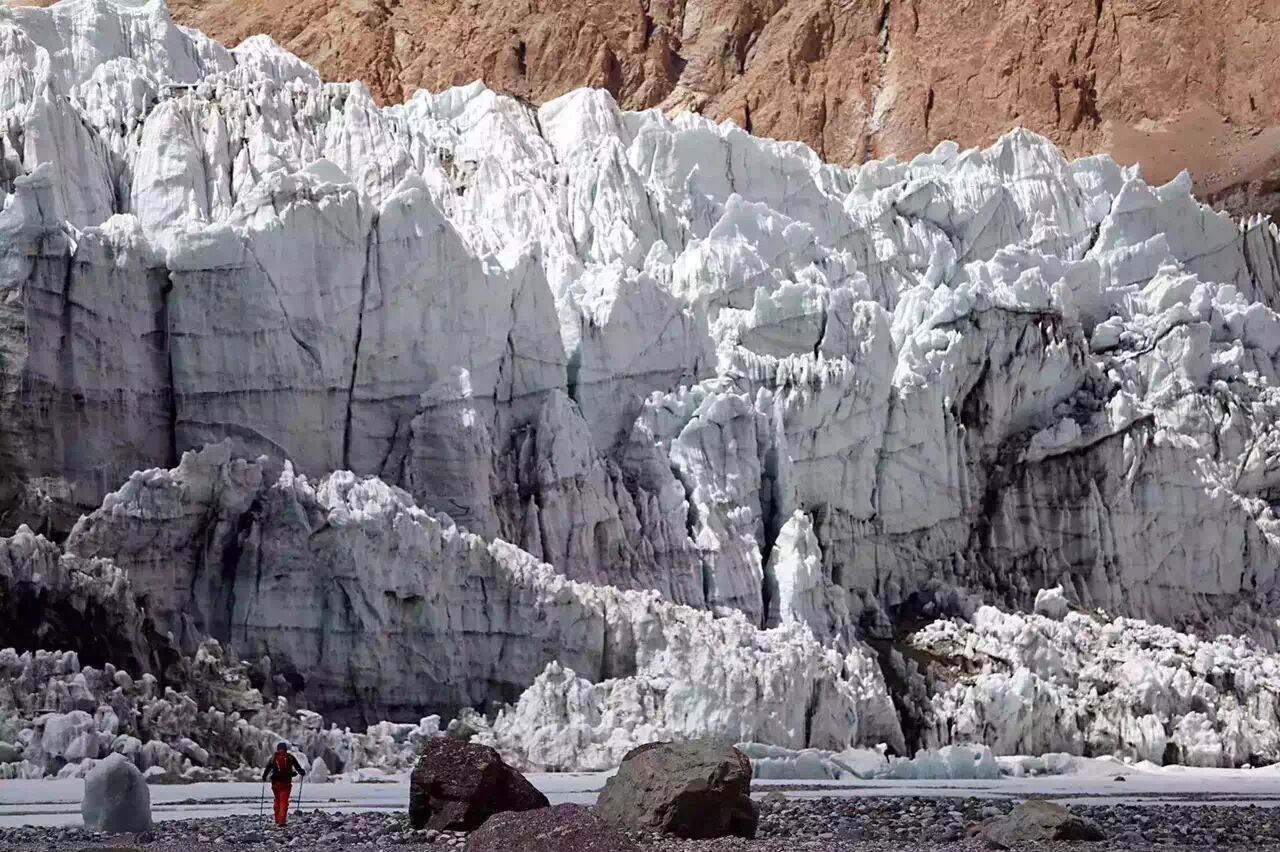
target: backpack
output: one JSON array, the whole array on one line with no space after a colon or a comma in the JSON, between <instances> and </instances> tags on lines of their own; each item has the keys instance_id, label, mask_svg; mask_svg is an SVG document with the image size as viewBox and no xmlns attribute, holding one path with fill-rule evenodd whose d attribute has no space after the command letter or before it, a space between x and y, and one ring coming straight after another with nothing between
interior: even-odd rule
<instances>
[{"instance_id":1,"label":"backpack","mask_svg":"<svg viewBox=\"0 0 1280 852\"><path fill-rule=\"evenodd\" d=\"M291 765L290 756L287 752L277 752L273 755L272 762L271 780L276 781L291 781L294 775Z\"/></svg>"}]
</instances>

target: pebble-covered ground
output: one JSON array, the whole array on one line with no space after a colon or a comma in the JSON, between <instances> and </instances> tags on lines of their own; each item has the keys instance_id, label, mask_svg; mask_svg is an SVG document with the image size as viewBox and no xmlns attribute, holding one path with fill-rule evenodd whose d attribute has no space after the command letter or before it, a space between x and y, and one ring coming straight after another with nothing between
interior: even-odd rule
<instances>
[{"instance_id":1,"label":"pebble-covered ground","mask_svg":"<svg viewBox=\"0 0 1280 852\"><path fill-rule=\"evenodd\" d=\"M754 840L683 841L649 837L636 838L645 849L657 852L922 852L988 849L984 841L971 835L984 820L1007 813L1014 803L1000 800L948 798L788 799L772 793L761 805L760 835ZM225 852L237 848L322 851L419 849L430 852L464 848L465 834L411 830L404 814L331 814L315 811L291 817L288 827L279 830L266 819L245 816L159 823L153 835L106 837L71 828L0 828L0 850L8 852L90 852L107 849L136 849L148 852ZM1203 852L1207 850L1280 848L1280 808L1226 806L1195 802L1174 804L1113 805L1075 805L1073 810L1098 822L1109 839L1098 843L1035 844L1034 852L1123 850L1127 852Z\"/></svg>"}]
</instances>

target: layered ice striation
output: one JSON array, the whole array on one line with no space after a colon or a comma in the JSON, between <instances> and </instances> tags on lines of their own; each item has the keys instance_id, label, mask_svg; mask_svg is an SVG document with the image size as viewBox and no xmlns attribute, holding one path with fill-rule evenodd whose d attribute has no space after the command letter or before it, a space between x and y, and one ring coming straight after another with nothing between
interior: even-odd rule
<instances>
[{"instance_id":1,"label":"layered ice striation","mask_svg":"<svg viewBox=\"0 0 1280 852\"><path fill-rule=\"evenodd\" d=\"M163 4L67 0L48 9L0 8L0 524L42 532L50 560L128 573L156 630L189 656L210 636L253 658L267 653L319 709L360 722L512 703L532 684L542 709L521 702L502 718L573 717L588 763L611 761L627 743L607 730L694 732L697 716L724 735L794 747L921 742L936 707L910 693L901 634L939 616L975 617L982 604L1029 612L1044 589L1060 587L1063 603L1190 631L1233 631L1274 647L1279 558L1280 438L1280 238L1268 220L1236 224L1195 202L1185 177L1156 188L1104 157L1068 162L1047 139L1016 131L983 151L944 145L911 161L834 168L801 144L770 142L690 114L622 113L604 91L579 90L537 108L473 84L380 109L362 84L323 84L314 70L261 36L230 50L172 23ZM524 740L529 764L563 766L569 744ZM903 731L886 710L889 686L922 714Z\"/></svg>"}]
</instances>

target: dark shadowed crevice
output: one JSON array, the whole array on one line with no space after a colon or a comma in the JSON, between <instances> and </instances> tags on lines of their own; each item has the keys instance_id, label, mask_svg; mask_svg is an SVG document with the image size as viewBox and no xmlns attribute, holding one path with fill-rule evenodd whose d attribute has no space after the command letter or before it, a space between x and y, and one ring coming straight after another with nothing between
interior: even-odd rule
<instances>
[{"instance_id":1,"label":"dark shadowed crevice","mask_svg":"<svg viewBox=\"0 0 1280 852\"><path fill-rule=\"evenodd\" d=\"M223 622L209 632L223 641L233 642L235 623L234 617L237 595L237 584L240 579L242 559L245 553L245 545L252 534L254 526L263 512L262 497L258 496L245 513L236 519L236 528L221 552L220 585L225 596Z\"/></svg>"},{"instance_id":2,"label":"dark shadowed crevice","mask_svg":"<svg viewBox=\"0 0 1280 852\"><path fill-rule=\"evenodd\" d=\"M19 653L53 649L77 652L81 664L103 669L108 663L137 675L147 673L155 675L163 688L181 677L178 668L183 659L166 637L161 635L149 618L144 619L141 628L121 621L118 613L96 601L55 597L45 587L0 578L0 648L13 648Z\"/></svg>"},{"instance_id":3,"label":"dark shadowed crevice","mask_svg":"<svg viewBox=\"0 0 1280 852\"><path fill-rule=\"evenodd\" d=\"M812 737L813 721L818 709L820 696L820 684L816 681L806 704L804 719L804 734L803 747L813 747Z\"/></svg>"},{"instance_id":4,"label":"dark shadowed crevice","mask_svg":"<svg viewBox=\"0 0 1280 852\"><path fill-rule=\"evenodd\" d=\"M927 745L927 735L933 724L929 698L937 689L937 676L957 670L954 662L914 647L910 641L911 635L935 620L963 614L951 607L946 596L935 597L927 592L915 592L897 606L890 608L889 617L896 629L893 638L879 639L869 638L865 641L874 650L890 696L903 731L908 756Z\"/></svg>"},{"instance_id":5,"label":"dark shadowed crevice","mask_svg":"<svg viewBox=\"0 0 1280 852\"><path fill-rule=\"evenodd\" d=\"M166 467L173 468L177 466L179 461L178 436L178 395L175 374L171 300L173 296L174 286L171 274L161 292L160 316L158 326L162 332L166 367L166 403L168 427L168 443Z\"/></svg>"},{"instance_id":6,"label":"dark shadowed crevice","mask_svg":"<svg viewBox=\"0 0 1280 852\"><path fill-rule=\"evenodd\" d=\"M347 401L344 425L342 451L342 463L345 469L351 469L351 450L353 427L353 412L360 362L364 322L370 275L376 271L376 258L378 219L376 213L371 222L366 247L366 256L363 275L361 281L361 294L359 303L350 377L347 390Z\"/></svg>"}]
</instances>

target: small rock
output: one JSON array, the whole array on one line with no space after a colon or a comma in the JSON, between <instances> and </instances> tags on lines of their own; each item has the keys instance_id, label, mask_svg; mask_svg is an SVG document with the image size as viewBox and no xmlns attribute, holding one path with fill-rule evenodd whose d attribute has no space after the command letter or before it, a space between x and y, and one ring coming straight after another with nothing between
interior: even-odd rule
<instances>
[{"instance_id":1,"label":"small rock","mask_svg":"<svg viewBox=\"0 0 1280 852\"><path fill-rule=\"evenodd\" d=\"M1089 841L1106 839L1104 833L1094 821L1075 815L1061 805L1041 800L1031 800L1018 805L1007 817L990 821L983 826L981 832L984 839L997 849L1012 849L1022 844L1053 840L1076 841Z\"/></svg>"},{"instance_id":2,"label":"small rock","mask_svg":"<svg viewBox=\"0 0 1280 852\"><path fill-rule=\"evenodd\" d=\"M775 790L767 793L761 798L761 803L772 808L782 808L787 806L788 799L784 793Z\"/></svg>"}]
</instances>

